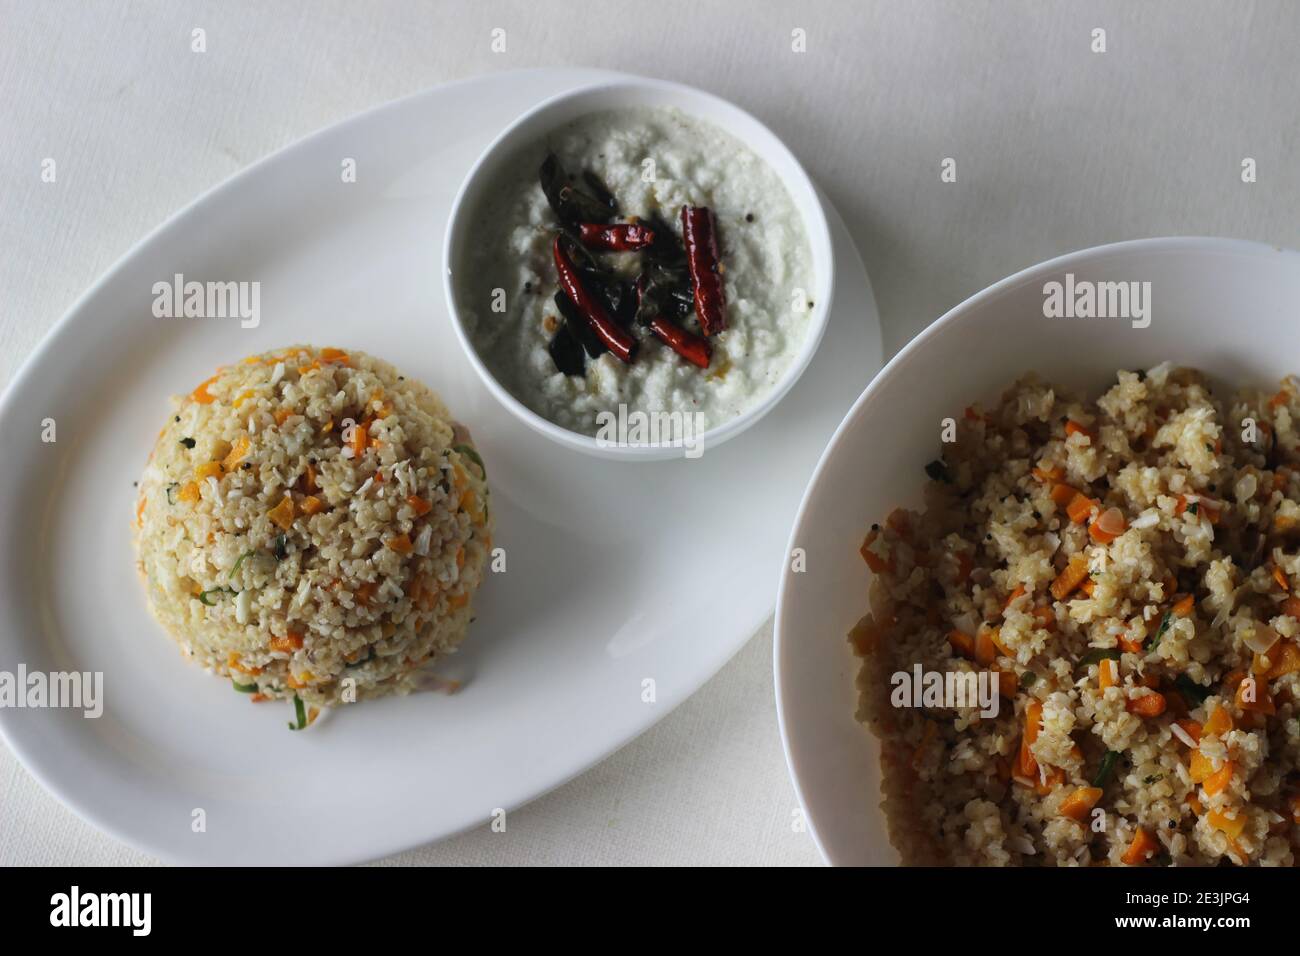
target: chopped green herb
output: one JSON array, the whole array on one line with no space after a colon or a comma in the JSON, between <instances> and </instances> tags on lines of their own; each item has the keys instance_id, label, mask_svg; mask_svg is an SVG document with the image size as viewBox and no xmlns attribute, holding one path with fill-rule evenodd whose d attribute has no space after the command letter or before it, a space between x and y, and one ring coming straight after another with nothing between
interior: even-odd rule
<instances>
[{"instance_id":1,"label":"chopped green herb","mask_svg":"<svg viewBox=\"0 0 1300 956\"><path fill-rule=\"evenodd\" d=\"M232 678L232 685L235 690L240 693L250 694L258 692L258 685L255 683L245 684L241 684L236 680Z\"/></svg>"},{"instance_id":2,"label":"chopped green herb","mask_svg":"<svg viewBox=\"0 0 1300 956\"><path fill-rule=\"evenodd\" d=\"M1019 685L1021 689L1027 688L1034 683L1037 678L1037 674L1031 671L1026 671L1019 676Z\"/></svg>"},{"instance_id":3,"label":"chopped green herb","mask_svg":"<svg viewBox=\"0 0 1300 956\"><path fill-rule=\"evenodd\" d=\"M1144 649L1148 651L1153 650L1158 644L1171 624L1172 618L1172 611L1166 611L1164 615L1160 626L1156 633L1146 644Z\"/></svg>"},{"instance_id":4,"label":"chopped green herb","mask_svg":"<svg viewBox=\"0 0 1300 956\"><path fill-rule=\"evenodd\" d=\"M1103 660L1119 660L1122 656L1120 650L1113 648L1096 648L1089 651L1081 657L1078 663L1080 667L1087 666L1093 664L1098 664Z\"/></svg>"},{"instance_id":5,"label":"chopped green herb","mask_svg":"<svg viewBox=\"0 0 1300 956\"><path fill-rule=\"evenodd\" d=\"M949 473L947 464L940 458L930 462L924 466L925 473L932 480L947 483L951 483L952 479Z\"/></svg>"},{"instance_id":6,"label":"chopped green herb","mask_svg":"<svg viewBox=\"0 0 1300 956\"><path fill-rule=\"evenodd\" d=\"M1164 774L1157 774L1148 776L1143 779L1143 783L1148 785L1163 779Z\"/></svg>"},{"instance_id":7,"label":"chopped green herb","mask_svg":"<svg viewBox=\"0 0 1300 956\"><path fill-rule=\"evenodd\" d=\"M1192 706L1200 705L1212 694L1212 690L1196 683L1187 674L1180 674L1175 681L1175 687Z\"/></svg>"},{"instance_id":8,"label":"chopped green herb","mask_svg":"<svg viewBox=\"0 0 1300 956\"><path fill-rule=\"evenodd\" d=\"M229 573L228 579L232 579L238 571L243 562L249 557L255 554L255 550L250 550L243 553L237 560Z\"/></svg>"},{"instance_id":9,"label":"chopped green herb","mask_svg":"<svg viewBox=\"0 0 1300 956\"><path fill-rule=\"evenodd\" d=\"M288 556L287 547L287 536L282 533L276 536L274 543L273 553L278 561L282 561Z\"/></svg>"},{"instance_id":10,"label":"chopped green herb","mask_svg":"<svg viewBox=\"0 0 1300 956\"><path fill-rule=\"evenodd\" d=\"M166 496L169 504L175 504L175 500L173 496L174 491L179 487L179 483L170 483L166 489Z\"/></svg>"},{"instance_id":11,"label":"chopped green herb","mask_svg":"<svg viewBox=\"0 0 1300 956\"><path fill-rule=\"evenodd\" d=\"M201 603L208 606L215 606L216 602L209 599L209 595L226 593L233 594L239 593L232 588L228 587L218 587L203 591L197 596Z\"/></svg>"},{"instance_id":12,"label":"chopped green herb","mask_svg":"<svg viewBox=\"0 0 1300 956\"><path fill-rule=\"evenodd\" d=\"M295 694L294 699L296 724L292 722L288 724L289 729L294 731L305 729L307 725L305 706L303 702L299 696Z\"/></svg>"},{"instance_id":13,"label":"chopped green herb","mask_svg":"<svg viewBox=\"0 0 1300 956\"><path fill-rule=\"evenodd\" d=\"M486 469L483 461L480 455L472 446L465 444L457 444L452 447L452 450L457 452L473 461L478 467L482 479L486 481Z\"/></svg>"},{"instance_id":14,"label":"chopped green herb","mask_svg":"<svg viewBox=\"0 0 1300 956\"><path fill-rule=\"evenodd\" d=\"M179 443L188 449L193 449L196 444L196 440L191 437L186 437L179 440Z\"/></svg>"},{"instance_id":15,"label":"chopped green herb","mask_svg":"<svg viewBox=\"0 0 1300 956\"><path fill-rule=\"evenodd\" d=\"M1111 776L1120 755L1118 751L1108 750L1103 756L1100 763L1098 771L1093 781L1093 787L1104 787Z\"/></svg>"},{"instance_id":16,"label":"chopped green herb","mask_svg":"<svg viewBox=\"0 0 1300 956\"><path fill-rule=\"evenodd\" d=\"M1187 510L1190 514L1194 515L1198 515L1199 506L1199 502L1195 502L1188 506Z\"/></svg>"}]
</instances>

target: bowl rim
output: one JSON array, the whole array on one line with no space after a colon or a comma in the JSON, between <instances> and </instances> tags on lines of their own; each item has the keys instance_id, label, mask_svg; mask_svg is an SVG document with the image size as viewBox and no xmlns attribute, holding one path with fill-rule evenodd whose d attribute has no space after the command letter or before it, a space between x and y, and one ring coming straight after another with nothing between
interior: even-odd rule
<instances>
[{"instance_id":1,"label":"bowl rim","mask_svg":"<svg viewBox=\"0 0 1300 956\"><path fill-rule=\"evenodd\" d=\"M1300 265L1300 250L1255 240L1206 236L1169 236L1134 239L1096 245L1057 256L1022 268L962 300L912 338L873 376L834 431L813 470L798 507L785 553L794 548L813 498L830 463L886 381L906 367L920 350L975 308L1032 279L1052 274L1073 265L1103 257L1133 253L1177 253L1195 251L1227 253L1250 257L1295 257ZM819 833L800 773L801 757L796 755L791 745L788 695L791 691L782 658L794 648L787 635L793 628L785 624L793 572L788 561L782 566L773 621L773 686L779 735L787 769L807 830L825 863L836 865L836 853L828 847Z\"/></svg>"},{"instance_id":2,"label":"bowl rim","mask_svg":"<svg viewBox=\"0 0 1300 956\"><path fill-rule=\"evenodd\" d=\"M457 189L445 227L440 267L446 304L454 333L472 367L493 397L523 424L560 445L599 458L629 461L650 461L682 457L685 449L683 441L652 445L604 445L594 437L563 427L527 407L496 378L473 345L461 318L451 274L458 232L464 232L469 196L488 164L515 144L515 140L542 117L575 101L623 91L632 94L651 92L696 101L742 124L751 124L759 142L735 132L708 115L708 110L679 106L687 114L718 127L740 141L771 168L794 199L802 192L808 199L807 209L798 209L809 242L815 300L806 333L788 367L760 400L737 416L705 430L696 439L702 449L713 448L748 429L776 407L807 369L823 338L834 299L834 251L822 193L789 147L765 124L743 108L719 96L685 84L628 74L600 80L551 96L524 112L507 126L481 151ZM785 173L777 168L774 157L789 167ZM573 116L556 124L572 122Z\"/></svg>"}]
</instances>

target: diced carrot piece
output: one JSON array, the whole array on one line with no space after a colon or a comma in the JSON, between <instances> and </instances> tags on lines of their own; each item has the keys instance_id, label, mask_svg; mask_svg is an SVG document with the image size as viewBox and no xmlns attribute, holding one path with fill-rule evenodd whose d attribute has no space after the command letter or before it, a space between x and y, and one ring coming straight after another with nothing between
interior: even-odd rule
<instances>
[{"instance_id":1,"label":"diced carrot piece","mask_svg":"<svg viewBox=\"0 0 1300 956\"><path fill-rule=\"evenodd\" d=\"M303 638L300 634L290 631L283 637L273 636L269 644L270 651L277 652L290 653L296 649L300 649L303 645Z\"/></svg>"},{"instance_id":2,"label":"diced carrot piece","mask_svg":"<svg viewBox=\"0 0 1300 956\"><path fill-rule=\"evenodd\" d=\"M1025 588L1023 584L1018 584L1013 590L1004 603L1004 611L1010 608L1013 603L1019 598L1023 596L1026 592Z\"/></svg>"},{"instance_id":3,"label":"diced carrot piece","mask_svg":"<svg viewBox=\"0 0 1300 956\"><path fill-rule=\"evenodd\" d=\"M1234 728L1234 723L1231 715L1226 708L1219 706L1208 717L1202 729L1205 735L1222 736Z\"/></svg>"},{"instance_id":4,"label":"diced carrot piece","mask_svg":"<svg viewBox=\"0 0 1300 956\"><path fill-rule=\"evenodd\" d=\"M262 668L252 668L245 666L239 657L236 652L229 652L227 660L228 668L238 671L242 673L256 675L262 672Z\"/></svg>"},{"instance_id":5,"label":"diced carrot piece","mask_svg":"<svg viewBox=\"0 0 1300 956\"><path fill-rule=\"evenodd\" d=\"M428 513L432 509L432 505L417 495L412 495L407 497L406 501L418 517Z\"/></svg>"},{"instance_id":6,"label":"diced carrot piece","mask_svg":"<svg viewBox=\"0 0 1300 956\"><path fill-rule=\"evenodd\" d=\"M250 447L250 442L247 435L241 435L232 446L230 451L221 463L222 467L227 471L234 471L247 455Z\"/></svg>"},{"instance_id":7,"label":"diced carrot piece","mask_svg":"<svg viewBox=\"0 0 1300 956\"><path fill-rule=\"evenodd\" d=\"M400 554L409 554L413 549L413 545L408 534L402 534L388 538L385 543L388 548Z\"/></svg>"},{"instance_id":8,"label":"diced carrot piece","mask_svg":"<svg viewBox=\"0 0 1300 956\"><path fill-rule=\"evenodd\" d=\"M1052 488L1050 492L1050 496L1057 505L1067 505L1079 494L1076 489L1069 485L1064 483L1056 483Z\"/></svg>"},{"instance_id":9,"label":"diced carrot piece","mask_svg":"<svg viewBox=\"0 0 1300 956\"><path fill-rule=\"evenodd\" d=\"M1225 833L1232 841L1241 836L1247 822L1247 817L1244 811L1238 811L1236 817L1230 817L1223 811L1213 808L1205 817L1210 826Z\"/></svg>"},{"instance_id":10,"label":"diced carrot piece","mask_svg":"<svg viewBox=\"0 0 1300 956\"><path fill-rule=\"evenodd\" d=\"M1287 598L1281 603L1280 608L1281 613L1292 617L1300 621L1300 598L1292 596Z\"/></svg>"},{"instance_id":11,"label":"diced carrot piece","mask_svg":"<svg viewBox=\"0 0 1300 956\"><path fill-rule=\"evenodd\" d=\"M1212 761L1199 750L1192 751L1189 767L1189 774L1192 781L1197 784L1202 783L1215 772Z\"/></svg>"},{"instance_id":12,"label":"diced carrot piece","mask_svg":"<svg viewBox=\"0 0 1300 956\"><path fill-rule=\"evenodd\" d=\"M1268 407L1274 409L1286 403L1289 399L1289 392L1285 389L1281 389L1268 401Z\"/></svg>"},{"instance_id":13,"label":"diced carrot piece","mask_svg":"<svg viewBox=\"0 0 1300 956\"><path fill-rule=\"evenodd\" d=\"M1018 692L1019 688L1019 681L1015 673L1008 671L998 671L999 689L1000 696L1013 700Z\"/></svg>"},{"instance_id":14,"label":"diced carrot piece","mask_svg":"<svg viewBox=\"0 0 1300 956\"><path fill-rule=\"evenodd\" d=\"M1188 737L1199 745L1202 735L1202 725L1196 721L1189 718L1186 718L1175 721Z\"/></svg>"},{"instance_id":15,"label":"diced carrot piece","mask_svg":"<svg viewBox=\"0 0 1300 956\"><path fill-rule=\"evenodd\" d=\"M1024 739L1031 746L1036 740L1041 728L1043 709L1041 702L1035 699L1031 699L1026 706L1025 715L1025 726Z\"/></svg>"},{"instance_id":16,"label":"diced carrot piece","mask_svg":"<svg viewBox=\"0 0 1300 956\"><path fill-rule=\"evenodd\" d=\"M1051 605L1044 605L1033 609L1032 614L1040 627L1047 629L1051 629L1055 627L1056 621L1055 613Z\"/></svg>"},{"instance_id":17,"label":"diced carrot piece","mask_svg":"<svg viewBox=\"0 0 1300 956\"><path fill-rule=\"evenodd\" d=\"M1060 815L1082 823L1096 804L1103 794L1103 789L1095 787L1080 787L1074 791L1061 802L1059 809Z\"/></svg>"},{"instance_id":18,"label":"diced carrot piece","mask_svg":"<svg viewBox=\"0 0 1300 956\"><path fill-rule=\"evenodd\" d=\"M949 643L958 654L968 659L974 659L976 651L975 636L954 628L948 636Z\"/></svg>"},{"instance_id":19,"label":"diced carrot piece","mask_svg":"<svg viewBox=\"0 0 1300 956\"><path fill-rule=\"evenodd\" d=\"M303 480L303 490L308 494L315 494L320 490L317 481L317 474L315 466L309 461L306 467Z\"/></svg>"},{"instance_id":20,"label":"diced carrot piece","mask_svg":"<svg viewBox=\"0 0 1300 956\"><path fill-rule=\"evenodd\" d=\"M1038 765L1029 748L1029 744L1022 737L1017 747L1016 757L1013 766L1013 772L1018 776L1032 780L1036 780L1038 776Z\"/></svg>"},{"instance_id":21,"label":"diced carrot piece","mask_svg":"<svg viewBox=\"0 0 1300 956\"><path fill-rule=\"evenodd\" d=\"M1095 582L1089 578L1080 586L1079 590L1087 596L1092 597L1095 591Z\"/></svg>"},{"instance_id":22,"label":"diced carrot piece","mask_svg":"<svg viewBox=\"0 0 1300 956\"><path fill-rule=\"evenodd\" d=\"M268 518L281 529L287 531L292 527L294 516L294 504L291 497L286 494L277 505L268 512Z\"/></svg>"},{"instance_id":23,"label":"diced carrot piece","mask_svg":"<svg viewBox=\"0 0 1300 956\"><path fill-rule=\"evenodd\" d=\"M1094 521L1089 526L1089 535L1092 540L1099 544L1108 544L1115 540L1118 535L1109 533L1102 530L1098 522Z\"/></svg>"},{"instance_id":24,"label":"diced carrot piece","mask_svg":"<svg viewBox=\"0 0 1300 956\"><path fill-rule=\"evenodd\" d=\"M208 386L217 380L218 376L215 375L206 380L194 389L190 396L193 401L200 404L209 404L217 400L208 391Z\"/></svg>"},{"instance_id":25,"label":"diced carrot piece","mask_svg":"<svg viewBox=\"0 0 1300 956\"><path fill-rule=\"evenodd\" d=\"M469 594L463 591L452 595L448 598L448 607L454 610L462 608L468 604L469 598Z\"/></svg>"},{"instance_id":26,"label":"diced carrot piece","mask_svg":"<svg viewBox=\"0 0 1300 956\"><path fill-rule=\"evenodd\" d=\"M1080 586L1089 575L1087 557L1081 554L1076 554L1071 557L1067 566L1052 583L1051 588L1052 596L1059 601L1064 600Z\"/></svg>"},{"instance_id":27,"label":"diced carrot piece","mask_svg":"<svg viewBox=\"0 0 1300 956\"><path fill-rule=\"evenodd\" d=\"M1075 495L1067 506L1067 515L1073 523L1084 523L1089 517L1093 509L1098 506L1098 502L1080 492Z\"/></svg>"},{"instance_id":28,"label":"diced carrot piece","mask_svg":"<svg viewBox=\"0 0 1300 956\"><path fill-rule=\"evenodd\" d=\"M330 363L348 364L349 359L348 352L335 348L322 348L319 353L321 362Z\"/></svg>"},{"instance_id":29,"label":"diced carrot piece","mask_svg":"<svg viewBox=\"0 0 1300 956\"><path fill-rule=\"evenodd\" d=\"M1230 760L1224 762L1223 767L1206 778L1202 785L1207 795L1213 796L1223 791L1229 784L1235 770L1234 762Z\"/></svg>"},{"instance_id":30,"label":"diced carrot piece","mask_svg":"<svg viewBox=\"0 0 1300 956\"><path fill-rule=\"evenodd\" d=\"M202 481L209 477L220 476L223 472L223 467L221 462L215 461L203 463L197 466L194 471L196 480Z\"/></svg>"},{"instance_id":31,"label":"diced carrot piece","mask_svg":"<svg viewBox=\"0 0 1300 956\"><path fill-rule=\"evenodd\" d=\"M314 495L310 495L303 498L300 504L301 511L308 516L316 514L324 509L324 504L320 498Z\"/></svg>"},{"instance_id":32,"label":"diced carrot piece","mask_svg":"<svg viewBox=\"0 0 1300 956\"><path fill-rule=\"evenodd\" d=\"M1288 642L1282 645L1280 651L1275 647L1270 653L1270 659L1273 663L1267 674L1267 679L1271 681L1288 674L1300 671L1300 647L1293 643Z\"/></svg>"},{"instance_id":33,"label":"diced carrot piece","mask_svg":"<svg viewBox=\"0 0 1300 956\"><path fill-rule=\"evenodd\" d=\"M361 605L368 605L377 588L374 583L367 582L359 585L352 589L355 602Z\"/></svg>"},{"instance_id":34,"label":"diced carrot piece","mask_svg":"<svg viewBox=\"0 0 1300 956\"><path fill-rule=\"evenodd\" d=\"M1129 699L1126 704L1126 709L1130 712L1146 718L1154 718L1164 713L1167 707L1167 701L1163 694L1154 691L1150 693Z\"/></svg>"},{"instance_id":35,"label":"diced carrot piece","mask_svg":"<svg viewBox=\"0 0 1300 956\"><path fill-rule=\"evenodd\" d=\"M1111 659L1102 659L1099 663L1099 669L1098 673L1100 690L1104 691L1108 688L1119 684L1119 662Z\"/></svg>"},{"instance_id":36,"label":"diced carrot piece","mask_svg":"<svg viewBox=\"0 0 1300 956\"><path fill-rule=\"evenodd\" d=\"M198 484L194 481L190 481L183 486L177 494L178 499L190 503L197 503L200 499L200 489Z\"/></svg>"},{"instance_id":37,"label":"diced carrot piece","mask_svg":"<svg viewBox=\"0 0 1300 956\"><path fill-rule=\"evenodd\" d=\"M999 652L1005 656L1015 658L1014 652L1005 644L1001 638L1001 633L999 628L988 628L988 634L989 638Z\"/></svg>"},{"instance_id":38,"label":"diced carrot piece","mask_svg":"<svg viewBox=\"0 0 1300 956\"><path fill-rule=\"evenodd\" d=\"M1276 708L1267 683L1252 676L1242 680L1238 686L1235 699L1239 708L1245 711L1271 715L1276 714Z\"/></svg>"},{"instance_id":39,"label":"diced carrot piece","mask_svg":"<svg viewBox=\"0 0 1300 956\"><path fill-rule=\"evenodd\" d=\"M363 454L367 445L370 420L367 419L354 425L352 429L350 440L350 446L353 452L354 459L359 459Z\"/></svg>"},{"instance_id":40,"label":"diced carrot piece","mask_svg":"<svg viewBox=\"0 0 1300 956\"><path fill-rule=\"evenodd\" d=\"M1066 780L1065 772L1060 768L1048 768L1045 774L1040 774L1040 778L1035 785L1035 790L1038 795L1045 796L1052 792L1055 788L1064 784Z\"/></svg>"},{"instance_id":41,"label":"diced carrot piece","mask_svg":"<svg viewBox=\"0 0 1300 956\"><path fill-rule=\"evenodd\" d=\"M988 629L984 628L980 630L975 639L975 658L976 662L986 667L995 661L997 654L997 649L989 634Z\"/></svg>"},{"instance_id":42,"label":"diced carrot piece","mask_svg":"<svg viewBox=\"0 0 1300 956\"><path fill-rule=\"evenodd\" d=\"M1134 866L1140 865L1159 849L1159 843L1145 828L1139 828L1129 846L1121 856L1121 861L1127 865Z\"/></svg>"},{"instance_id":43,"label":"diced carrot piece","mask_svg":"<svg viewBox=\"0 0 1300 956\"><path fill-rule=\"evenodd\" d=\"M1065 427L1066 436L1072 436L1076 434L1081 434L1089 438L1090 442L1094 440L1094 434L1092 430L1073 420L1067 420Z\"/></svg>"},{"instance_id":44,"label":"diced carrot piece","mask_svg":"<svg viewBox=\"0 0 1300 956\"><path fill-rule=\"evenodd\" d=\"M1063 468L1057 464L1044 469L1041 464L1033 468L1031 472L1035 478L1046 483L1054 483L1058 482L1063 478L1065 473Z\"/></svg>"},{"instance_id":45,"label":"diced carrot piece","mask_svg":"<svg viewBox=\"0 0 1300 956\"><path fill-rule=\"evenodd\" d=\"M1176 596L1171 611L1175 617L1182 618L1189 616L1193 611L1195 602L1194 596L1189 594L1184 596Z\"/></svg>"},{"instance_id":46,"label":"diced carrot piece","mask_svg":"<svg viewBox=\"0 0 1300 956\"><path fill-rule=\"evenodd\" d=\"M1142 641L1128 637L1125 633L1118 636L1117 641L1122 651L1128 653L1139 653L1142 649Z\"/></svg>"}]
</instances>

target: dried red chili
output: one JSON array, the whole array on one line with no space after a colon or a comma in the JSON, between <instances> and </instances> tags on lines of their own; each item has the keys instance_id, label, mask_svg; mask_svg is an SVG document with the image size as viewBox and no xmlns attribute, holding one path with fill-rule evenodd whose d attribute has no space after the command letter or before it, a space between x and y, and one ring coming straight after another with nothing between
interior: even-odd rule
<instances>
[{"instance_id":1,"label":"dried red chili","mask_svg":"<svg viewBox=\"0 0 1300 956\"><path fill-rule=\"evenodd\" d=\"M592 330L617 358L626 363L630 363L638 346L635 338L614 322L604 307L583 285L577 269L568 253L563 247L561 235L557 235L553 241L553 255L561 288Z\"/></svg>"},{"instance_id":2,"label":"dried red chili","mask_svg":"<svg viewBox=\"0 0 1300 956\"><path fill-rule=\"evenodd\" d=\"M595 223L578 223L579 237L583 245L590 249L601 251L634 251L650 247L655 242L655 234L653 230L638 224L624 224L606 225Z\"/></svg>"},{"instance_id":3,"label":"dried red chili","mask_svg":"<svg viewBox=\"0 0 1300 956\"><path fill-rule=\"evenodd\" d=\"M708 368L711 358L711 345L708 340L676 325L661 315L649 320L648 326L652 333L674 351L691 363L701 368Z\"/></svg>"},{"instance_id":4,"label":"dried red chili","mask_svg":"<svg viewBox=\"0 0 1300 956\"><path fill-rule=\"evenodd\" d=\"M717 242L715 218L710 208L683 206L681 214L683 237L693 289L693 298L696 314L702 330L707 337L716 334L726 329L725 298L722 277L719 270L720 261Z\"/></svg>"}]
</instances>

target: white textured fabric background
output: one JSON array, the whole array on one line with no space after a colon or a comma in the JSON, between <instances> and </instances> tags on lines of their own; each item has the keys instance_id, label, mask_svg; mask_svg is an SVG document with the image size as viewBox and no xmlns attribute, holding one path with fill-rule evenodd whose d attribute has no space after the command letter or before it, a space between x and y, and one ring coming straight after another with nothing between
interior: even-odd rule
<instances>
[{"instance_id":1,"label":"white textured fabric background","mask_svg":"<svg viewBox=\"0 0 1300 956\"><path fill-rule=\"evenodd\" d=\"M1074 249L1115 240L1165 234L1217 234L1300 246L1300 102L1296 95L1300 5L1294 2L1000 2L904 0L782 3L614 0L590 3L405 0L303 2L63 2L0 0L0 385L78 295L158 222L248 163L326 124L427 86L491 71L550 65L599 66L671 78L710 89L756 113L789 142L844 215L871 272L890 354L950 306L1013 270ZM790 826L796 800L782 761L772 700L769 626L691 700L628 748L512 817L507 835L473 832L390 859L391 863L504 864L810 864L819 860L810 839ZM0 746L0 864L137 864L152 860L92 830L59 805ZM948 156L957 162L957 182L941 184L938 166ZM58 183L41 183L41 161L57 158ZM207 30L207 53L191 53L190 32ZM506 30L506 53L491 52L491 30ZM1241 162L1256 160L1258 182L1242 183ZM1106 30L1106 53L1092 52L1094 28ZM806 53L790 49L795 29L806 30Z\"/></svg>"}]
</instances>

